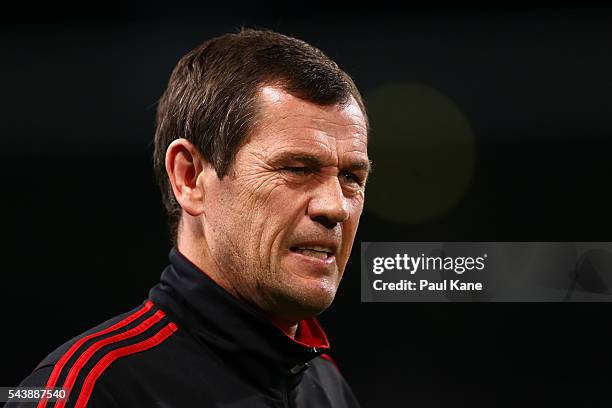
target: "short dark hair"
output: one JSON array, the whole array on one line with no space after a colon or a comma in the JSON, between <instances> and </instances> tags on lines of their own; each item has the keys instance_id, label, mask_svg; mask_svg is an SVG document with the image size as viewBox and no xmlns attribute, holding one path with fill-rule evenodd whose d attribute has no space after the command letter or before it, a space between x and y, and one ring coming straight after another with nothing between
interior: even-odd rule
<instances>
[{"instance_id":1,"label":"short dark hair","mask_svg":"<svg viewBox=\"0 0 612 408\"><path fill-rule=\"evenodd\" d=\"M321 105L348 104L352 95L360 107L367 122L367 116L362 99L352 79L321 51L303 41L271 31L263 30L243 29L237 33L224 35L208 40L181 58L172 73L167 87L158 104L153 158L154 170L160 186L163 201L168 214L170 234L175 244L181 215L181 208L176 200L165 169L165 154L172 141L178 138L185 138L195 145L203 156L214 168L219 178L223 178L231 168L240 146L254 126L257 110L256 106L258 91L262 86L274 85L301 99Z\"/></svg>"}]
</instances>

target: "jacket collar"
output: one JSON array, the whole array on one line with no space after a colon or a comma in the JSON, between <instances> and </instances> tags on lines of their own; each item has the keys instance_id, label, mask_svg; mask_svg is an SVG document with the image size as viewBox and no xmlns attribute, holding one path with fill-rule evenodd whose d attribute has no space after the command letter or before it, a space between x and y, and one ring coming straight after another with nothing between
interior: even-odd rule
<instances>
[{"instance_id":1,"label":"jacket collar","mask_svg":"<svg viewBox=\"0 0 612 408\"><path fill-rule=\"evenodd\" d=\"M300 321L295 339L291 338L254 307L245 303L231 295L185 257L176 248L172 248L169 255L170 264L166 267L161 276L161 282L150 290L150 299L174 318L181 329L186 331L226 362L231 370L237 370L237 374L262 392L281 388L285 389L295 387L299 382L308 362L319 355L328 351L330 346L326 335L316 319L312 318Z\"/></svg>"}]
</instances>

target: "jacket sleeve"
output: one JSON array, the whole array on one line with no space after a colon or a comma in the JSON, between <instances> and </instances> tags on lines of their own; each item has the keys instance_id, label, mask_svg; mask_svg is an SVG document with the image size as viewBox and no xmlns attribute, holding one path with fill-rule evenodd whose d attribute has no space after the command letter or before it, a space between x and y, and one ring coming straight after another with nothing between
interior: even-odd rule
<instances>
[{"instance_id":1,"label":"jacket sleeve","mask_svg":"<svg viewBox=\"0 0 612 408\"><path fill-rule=\"evenodd\" d=\"M18 387L44 387L52 371L53 366L45 366L38 368L34 371L20 383ZM38 403L36 402L17 402L9 402L3 407L8 408L33 408L37 407Z\"/></svg>"},{"instance_id":2,"label":"jacket sleeve","mask_svg":"<svg viewBox=\"0 0 612 408\"><path fill-rule=\"evenodd\" d=\"M105 387L103 382L98 382L94 388L90 397L87 403L87 408L105 408L118 407L112 397L112 393L108 392ZM45 387L54 367L53 365L45 365L36 369L20 383L18 387ZM38 402L8 402L3 408L37 408ZM80 390L76 389L70 393L66 407L72 407L78 398Z\"/></svg>"}]
</instances>

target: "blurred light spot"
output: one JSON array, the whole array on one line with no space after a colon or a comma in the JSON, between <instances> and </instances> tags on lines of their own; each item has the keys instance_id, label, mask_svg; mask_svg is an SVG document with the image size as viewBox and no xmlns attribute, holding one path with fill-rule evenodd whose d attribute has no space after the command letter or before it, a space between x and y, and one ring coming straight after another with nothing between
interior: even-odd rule
<instances>
[{"instance_id":1,"label":"blurred light spot","mask_svg":"<svg viewBox=\"0 0 612 408\"><path fill-rule=\"evenodd\" d=\"M440 216L452 209L465 194L474 170L475 156L474 138L468 121L460 109L449 97L426 85L415 83L397 83L384 85L365 96L371 128L368 150L375 168L366 189L366 209L389 221L411 224L424 222Z\"/></svg>"}]
</instances>

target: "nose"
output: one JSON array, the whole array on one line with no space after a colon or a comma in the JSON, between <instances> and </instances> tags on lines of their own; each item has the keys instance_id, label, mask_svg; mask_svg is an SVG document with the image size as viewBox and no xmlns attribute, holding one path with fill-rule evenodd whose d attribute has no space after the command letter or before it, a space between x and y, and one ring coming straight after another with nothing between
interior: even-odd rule
<instances>
[{"instance_id":1,"label":"nose","mask_svg":"<svg viewBox=\"0 0 612 408\"><path fill-rule=\"evenodd\" d=\"M346 221L349 217L349 211L347 199L344 194L338 177L334 176L328 176L321 180L309 202L308 209L308 214L310 218L329 229L333 229L337 224Z\"/></svg>"}]
</instances>

